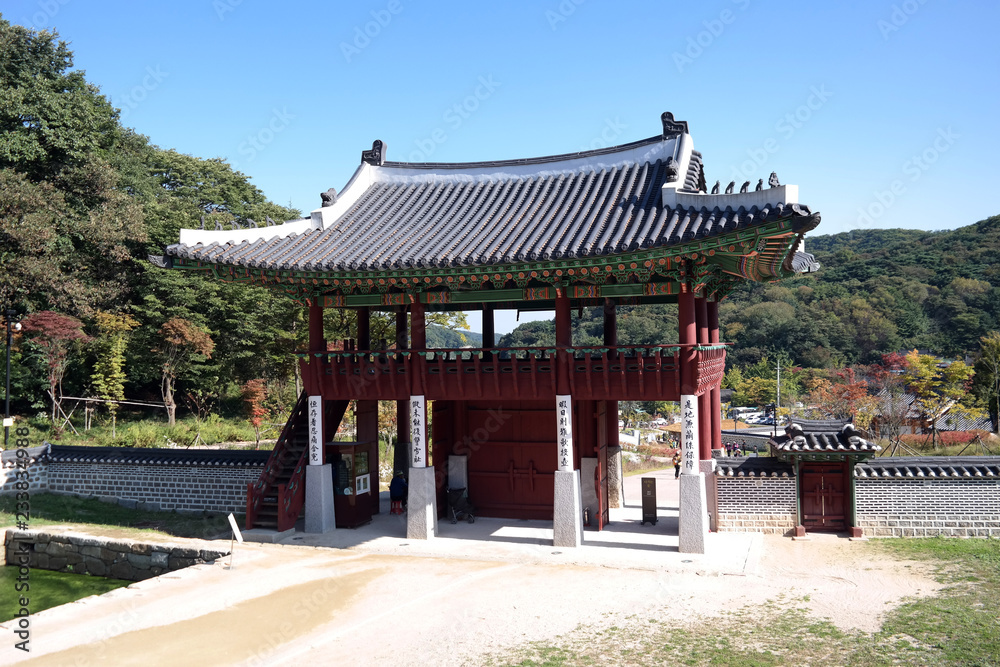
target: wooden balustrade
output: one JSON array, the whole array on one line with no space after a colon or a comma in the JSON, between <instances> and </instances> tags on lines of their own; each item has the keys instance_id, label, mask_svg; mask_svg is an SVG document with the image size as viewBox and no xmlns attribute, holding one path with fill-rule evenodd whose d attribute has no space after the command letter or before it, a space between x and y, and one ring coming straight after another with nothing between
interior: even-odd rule
<instances>
[{"instance_id":1,"label":"wooden balustrade","mask_svg":"<svg viewBox=\"0 0 1000 667\"><path fill-rule=\"evenodd\" d=\"M556 391L556 347L437 349L393 351L340 351L323 354L302 355L301 369L307 393L335 399L384 400L406 400L410 391L409 375L415 372L424 372L424 393L429 400L495 399L533 400L554 399ZM676 344L655 345L570 347L570 383L573 396L582 400L679 400L679 351L683 346ZM699 394L721 380L725 362L725 345L697 345L696 383Z\"/></svg>"}]
</instances>

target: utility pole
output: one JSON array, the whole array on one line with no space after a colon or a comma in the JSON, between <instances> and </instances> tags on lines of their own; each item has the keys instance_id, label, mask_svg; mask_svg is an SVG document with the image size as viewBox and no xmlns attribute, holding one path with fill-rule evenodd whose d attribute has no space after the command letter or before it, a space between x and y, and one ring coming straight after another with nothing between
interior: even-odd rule
<instances>
[{"instance_id":1,"label":"utility pole","mask_svg":"<svg viewBox=\"0 0 1000 667\"><path fill-rule=\"evenodd\" d=\"M775 409L773 421L773 435L776 437L780 406L780 358L777 362L777 374L776 397Z\"/></svg>"},{"instance_id":2,"label":"utility pole","mask_svg":"<svg viewBox=\"0 0 1000 667\"><path fill-rule=\"evenodd\" d=\"M15 310L8 308L5 312L6 338L6 371L5 394L5 410L3 423L4 427L4 443L3 448L6 450L8 446L9 434L9 429L12 424L12 420L10 416L10 389L12 337L13 331L21 331L21 326L20 322L12 322L12 318L17 314Z\"/></svg>"}]
</instances>

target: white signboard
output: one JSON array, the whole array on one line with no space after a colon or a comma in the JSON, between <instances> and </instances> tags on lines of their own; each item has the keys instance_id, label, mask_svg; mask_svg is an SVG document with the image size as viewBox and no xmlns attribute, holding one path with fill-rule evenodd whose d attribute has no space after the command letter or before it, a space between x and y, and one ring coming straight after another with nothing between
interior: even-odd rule
<instances>
[{"instance_id":1,"label":"white signboard","mask_svg":"<svg viewBox=\"0 0 1000 667\"><path fill-rule=\"evenodd\" d=\"M698 400L696 396L690 395L681 395L682 455L682 474L694 474L698 472L698 440L699 434L698 411Z\"/></svg>"},{"instance_id":2,"label":"white signboard","mask_svg":"<svg viewBox=\"0 0 1000 667\"><path fill-rule=\"evenodd\" d=\"M410 432L412 444L412 467L426 467L425 447L426 443L426 408L424 396L411 396L409 403Z\"/></svg>"},{"instance_id":3,"label":"white signboard","mask_svg":"<svg viewBox=\"0 0 1000 667\"><path fill-rule=\"evenodd\" d=\"M322 396L309 396L308 400L309 448L309 465L322 465L323 457Z\"/></svg>"},{"instance_id":4,"label":"white signboard","mask_svg":"<svg viewBox=\"0 0 1000 667\"><path fill-rule=\"evenodd\" d=\"M572 412L571 395L557 395L557 444L558 452L557 465L559 471L573 471Z\"/></svg>"},{"instance_id":5,"label":"white signboard","mask_svg":"<svg viewBox=\"0 0 1000 667\"><path fill-rule=\"evenodd\" d=\"M244 540L242 536L241 532L236 522L234 515L231 513L227 516L232 529L233 534L235 538L239 543L243 543Z\"/></svg>"},{"instance_id":6,"label":"white signboard","mask_svg":"<svg viewBox=\"0 0 1000 667\"><path fill-rule=\"evenodd\" d=\"M13 427L14 425L14 419L11 417L5 417L3 420L3 426L6 427Z\"/></svg>"}]
</instances>

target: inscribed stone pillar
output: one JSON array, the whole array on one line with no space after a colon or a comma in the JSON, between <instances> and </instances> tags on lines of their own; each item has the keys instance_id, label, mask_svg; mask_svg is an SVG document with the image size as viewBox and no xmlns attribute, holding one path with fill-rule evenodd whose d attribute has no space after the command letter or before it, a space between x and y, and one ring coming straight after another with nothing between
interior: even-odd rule
<instances>
[{"instance_id":1,"label":"inscribed stone pillar","mask_svg":"<svg viewBox=\"0 0 1000 667\"><path fill-rule=\"evenodd\" d=\"M570 303L564 286L557 286L555 310L557 381L556 413L557 425L557 469L554 473L554 503L553 522L554 546L575 547L582 543L583 528L582 521L582 503L579 471L575 470L574 461L575 454L572 432L572 397L570 393L569 373L571 364L572 352L568 349L572 344Z\"/></svg>"},{"instance_id":2,"label":"inscribed stone pillar","mask_svg":"<svg viewBox=\"0 0 1000 667\"><path fill-rule=\"evenodd\" d=\"M426 401L423 388L425 367L424 358L420 353L426 351L426 339L424 307L419 300L419 294L414 294L411 309L411 339L414 352L411 356L410 393L408 418L412 445L408 486L407 539L429 539L435 536L437 528L436 481L434 468L428 466Z\"/></svg>"},{"instance_id":3,"label":"inscribed stone pillar","mask_svg":"<svg viewBox=\"0 0 1000 667\"><path fill-rule=\"evenodd\" d=\"M332 466L324 463L323 446L323 400L321 396L310 396L308 400L308 458L309 464L306 469L305 492L305 532L310 533L325 533L335 529L336 524L335 519Z\"/></svg>"}]
</instances>

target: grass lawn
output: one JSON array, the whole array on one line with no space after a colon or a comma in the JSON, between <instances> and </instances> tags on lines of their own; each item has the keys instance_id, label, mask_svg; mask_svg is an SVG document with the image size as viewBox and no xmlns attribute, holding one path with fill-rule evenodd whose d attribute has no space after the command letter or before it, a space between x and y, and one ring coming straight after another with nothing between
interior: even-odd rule
<instances>
[{"instance_id":1,"label":"grass lawn","mask_svg":"<svg viewBox=\"0 0 1000 667\"><path fill-rule=\"evenodd\" d=\"M637 618L627 626L598 631L583 627L552 642L535 643L506 656L498 656L493 663L522 666L595 665L721 665L741 667L780 665L831 665L868 666L899 665L1000 666L1000 539L874 539L866 546L882 554L907 559L932 561L938 565L937 576L946 586L935 596L907 602L889 613L879 633L844 632L826 620L818 620L796 605L796 600L780 599L759 607L740 608L719 619L679 628L663 621Z\"/></svg>"},{"instance_id":2,"label":"grass lawn","mask_svg":"<svg viewBox=\"0 0 1000 667\"><path fill-rule=\"evenodd\" d=\"M160 512L135 510L93 499L86 499L55 494L33 494L30 499L31 511L29 528L35 529L54 524L77 524L92 525L99 530L113 528L119 533L130 533L130 537L141 538L143 534L158 533L178 537L209 539L229 535L230 530L226 513L218 512ZM15 522L15 500L13 496L2 496L0 500L0 528L13 526ZM242 516L237 516L237 522L242 526Z\"/></svg>"},{"instance_id":3,"label":"grass lawn","mask_svg":"<svg viewBox=\"0 0 1000 667\"><path fill-rule=\"evenodd\" d=\"M27 607L32 614L89 596L102 594L111 590L129 585L130 581L92 576L32 569L29 574L27 591L17 592L15 588L17 583L19 568L11 566L0 568L0 588L3 592L0 596L0 623L14 618L20 609L19 599L22 595L30 600Z\"/></svg>"}]
</instances>

